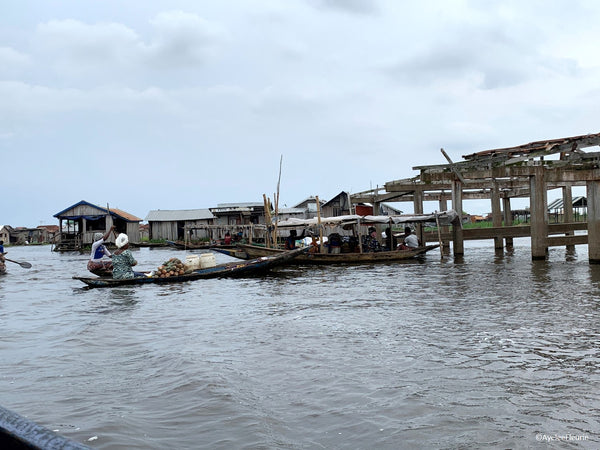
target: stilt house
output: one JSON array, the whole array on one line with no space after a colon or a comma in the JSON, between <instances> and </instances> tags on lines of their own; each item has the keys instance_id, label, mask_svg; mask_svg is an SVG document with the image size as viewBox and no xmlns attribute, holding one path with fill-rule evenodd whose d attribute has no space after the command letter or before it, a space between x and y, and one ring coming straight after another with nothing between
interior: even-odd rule
<instances>
[{"instance_id":1,"label":"stilt house","mask_svg":"<svg viewBox=\"0 0 600 450\"><path fill-rule=\"evenodd\" d=\"M105 233L114 225L116 233L123 233L127 234L131 243L140 243L139 223L143 220L118 208L104 208L83 200L54 215L59 220L60 238L56 247L57 251L78 250L93 243L94 234L98 232ZM113 233L106 241L114 242L115 236Z\"/></svg>"}]
</instances>

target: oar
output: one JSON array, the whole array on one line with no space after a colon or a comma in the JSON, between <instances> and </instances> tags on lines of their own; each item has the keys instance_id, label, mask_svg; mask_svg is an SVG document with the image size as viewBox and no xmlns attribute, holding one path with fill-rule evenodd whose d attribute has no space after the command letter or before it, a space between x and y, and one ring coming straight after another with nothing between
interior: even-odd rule
<instances>
[{"instance_id":1,"label":"oar","mask_svg":"<svg viewBox=\"0 0 600 450\"><path fill-rule=\"evenodd\" d=\"M28 262L21 262L15 261L7 258L3 258L7 261L9 261L18 264L22 267L28 269L32 267L32 265Z\"/></svg>"}]
</instances>

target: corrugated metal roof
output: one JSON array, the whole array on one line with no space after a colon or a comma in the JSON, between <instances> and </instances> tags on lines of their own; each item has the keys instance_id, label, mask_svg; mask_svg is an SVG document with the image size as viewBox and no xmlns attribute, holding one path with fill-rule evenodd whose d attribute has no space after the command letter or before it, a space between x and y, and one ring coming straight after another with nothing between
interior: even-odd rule
<instances>
[{"instance_id":1,"label":"corrugated metal roof","mask_svg":"<svg viewBox=\"0 0 600 450\"><path fill-rule=\"evenodd\" d=\"M110 207L110 213L113 214L113 213L123 218L128 221L133 222L138 222L142 221L142 219L137 217L132 214L131 214L119 209Z\"/></svg>"},{"instance_id":2,"label":"corrugated metal roof","mask_svg":"<svg viewBox=\"0 0 600 450\"><path fill-rule=\"evenodd\" d=\"M582 196L577 196L572 199L572 203L573 207L583 207L587 206L587 201L586 197ZM548 204L548 210L552 210L563 209L563 198L559 198Z\"/></svg>"},{"instance_id":3,"label":"corrugated metal roof","mask_svg":"<svg viewBox=\"0 0 600 450\"><path fill-rule=\"evenodd\" d=\"M101 214L108 214L109 210L105 208L91 203L84 200L83 200L69 207L54 215L54 217L59 218L64 217L62 218L73 219L78 218L83 216L63 216L66 212L77 207L81 205L87 205L92 207L98 209ZM139 222L143 220L135 216L122 210L115 208L110 208L110 213L120 217L128 221L133 222Z\"/></svg>"},{"instance_id":4,"label":"corrugated metal roof","mask_svg":"<svg viewBox=\"0 0 600 450\"><path fill-rule=\"evenodd\" d=\"M280 214L303 214L306 210L303 208L297 208L293 207L295 208L280 208L279 211Z\"/></svg>"},{"instance_id":5,"label":"corrugated metal roof","mask_svg":"<svg viewBox=\"0 0 600 450\"><path fill-rule=\"evenodd\" d=\"M240 207L244 208L251 207L263 207L265 203L251 202L243 202L241 203L223 203L217 204L216 208L235 208Z\"/></svg>"},{"instance_id":6,"label":"corrugated metal roof","mask_svg":"<svg viewBox=\"0 0 600 450\"><path fill-rule=\"evenodd\" d=\"M151 210L144 220L149 222L152 221L156 222L163 221L185 221L202 220L213 219L214 217L209 209L193 209L189 210Z\"/></svg>"}]
</instances>

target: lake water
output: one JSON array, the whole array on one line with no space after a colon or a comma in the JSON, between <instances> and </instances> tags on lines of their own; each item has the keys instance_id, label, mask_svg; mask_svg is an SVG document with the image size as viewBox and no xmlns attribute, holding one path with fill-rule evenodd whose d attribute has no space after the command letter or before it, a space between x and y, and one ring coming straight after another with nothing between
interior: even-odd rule
<instances>
[{"instance_id":1,"label":"lake water","mask_svg":"<svg viewBox=\"0 0 600 450\"><path fill-rule=\"evenodd\" d=\"M201 280L180 284L98 289L86 289L72 275L86 275L87 255L54 253L47 247L8 247L8 258L33 263L29 271L7 261L9 275L0 278L0 379L1 405L73 440L101 449L274 449L523 448L600 448L600 267L588 264L587 247L578 245L575 255L552 247L548 261L532 261L528 240L516 240L514 252L495 253L492 242L467 242L464 260L442 259L436 249L422 259L405 263L338 267L288 267L261 278ZM173 256L185 260L186 252L167 248L133 250L141 269L151 269ZM231 261L229 257L217 255L217 262Z\"/></svg>"}]
</instances>

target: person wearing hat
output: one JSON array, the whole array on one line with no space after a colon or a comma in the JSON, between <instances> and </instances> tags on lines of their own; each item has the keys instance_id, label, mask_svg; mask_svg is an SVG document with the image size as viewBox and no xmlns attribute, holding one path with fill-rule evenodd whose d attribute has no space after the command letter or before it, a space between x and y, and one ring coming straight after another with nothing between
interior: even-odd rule
<instances>
[{"instance_id":1,"label":"person wearing hat","mask_svg":"<svg viewBox=\"0 0 600 450\"><path fill-rule=\"evenodd\" d=\"M104 259L105 256L111 258L112 256L110 252L104 244L115 227L113 225L103 236L101 232L94 233L94 242L92 246L90 258L87 265L88 270L96 275L100 276L112 274L113 265L110 259Z\"/></svg>"},{"instance_id":2,"label":"person wearing hat","mask_svg":"<svg viewBox=\"0 0 600 450\"><path fill-rule=\"evenodd\" d=\"M113 266L113 270L112 274L114 279L126 279L133 278L137 276L144 276L144 274L139 272L134 272L132 267L138 264L137 263L129 249L128 235L122 233L117 236L115 243L117 247L112 257Z\"/></svg>"},{"instance_id":3,"label":"person wearing hat","mask_svg":"<svg viewBox=\"0 0 600 450\"><path fill-rule=\"evenodd\" d=\"M369 227L368 230L369 235L366 237L365 242L363 248L365 252L378 252L382 250L381 245L377 238L377 231L375 227Z\"/></svg>"}]
</instances>

